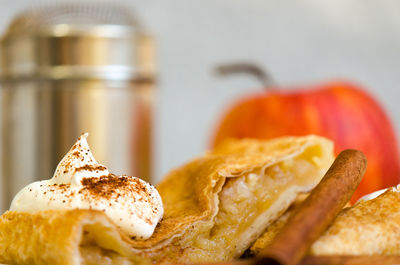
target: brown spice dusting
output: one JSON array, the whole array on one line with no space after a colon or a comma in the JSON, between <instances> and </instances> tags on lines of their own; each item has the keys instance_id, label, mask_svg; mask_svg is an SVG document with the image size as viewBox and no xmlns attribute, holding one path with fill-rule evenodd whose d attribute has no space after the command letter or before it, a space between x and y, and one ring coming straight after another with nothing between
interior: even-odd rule
<instances>
[{"instance_id":1,"label":"brown spice dusting","mask_svg":"<svg viewBox=\"0 0 400 265\"><path fill-rule=\"evenodd\" d=\"M83 188L78 192L89 195L94 200L104 199L109 200L111 199L118 203L118 198L123 197L130 198L134 202L136 202L136 198L139 197L138 201L144 202L153 205L156 203L151 195L151 189L148 189L145 183L134 177L124 175L122 176L117 176L113 174L110 174L98 177L84 178L81 181ZM132 215L136 215L151 225L152 223L151 219L139 208L136 208L136 211L129 213ZM110 207L113 204L109 203ZM156 212L151 213L156 215Z\"/></svg>"},{"instance_id":2,"label":"brown spice dusting","mask_svg":"<svg viewBox=\"0 0 400 265\"><path fill-rule=\"evenodd\" d=\"M113 174L109 174L101 177L84 178L81 181L82 185L84 186L82 190L86 190L94 196L109 199L114 196L118 199L121 195L121 193L124 194L139 193L143 199L151 197L150 191L148 191L142 182L135 178L127 176L117 176ZM115 196L115 192L117 195Z\"/></svg>"},{"instance_id":3,"label":"brown spice dusting","mask_svg":"<svg viewBox=\"0 0 400 265\"><path fill-rule=\"evenodd\" d=\"M70 188L70 184L66 184L62 183L64 184L54 184L54 186L55 186L63 192L67 192Z\"/></svg>"},{"instance_id":4,"label":"brown spice dusting","mask_svg":"<svg viewBox=\"0 0 400 265\"><path fill-rule=\"evenodd\" d=\"M75 169L76 173L77 172L85 170L86 171L96 171L97 174L100 169L102 171L108 169L104 166L100 165L85 165L83 166Z\"/></svg>"}]
</instances>

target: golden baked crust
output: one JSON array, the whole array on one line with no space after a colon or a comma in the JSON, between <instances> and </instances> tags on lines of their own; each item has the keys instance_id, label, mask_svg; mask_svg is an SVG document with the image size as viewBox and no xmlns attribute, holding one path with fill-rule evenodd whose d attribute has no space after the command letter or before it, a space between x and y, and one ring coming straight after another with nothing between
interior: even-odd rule
<instances>
[{"instance_id":1,"label":"golden baked crust","mask_svg":"<svg viewBox=\"0 0 400 265\"><path fill-rule=\"evenodd\" d=\"M104 213L98 211L88 210L67 210L65 211L44 211L33 214L18 212L7 212L0 217L0 250L2 263L19 264L80 264L81 260L80 248L84 249L91 244L94 248L102 251L103 260L111 259L117 254L120 256L129 256L131 252L129 244L125 243L128 239L117 228ZM92 244L94 240L96 244Z\"/></svg>"},{"instance_id":2,"label":"golden baked crust","mask_svg":"<svg viewBox=\"0 0 400 265\"><path fill-rule=\"evenodd\" d=\"M284 212L295 199L298 193L308 191L315 186L333 161L333 143L327 139L315 136L305 137L285 137L268 141L246 140L233 140L227 141L209 153L168 174L157 188L163 200L165 211L164 217L149 240L137 240L131 239L121 232L104 213L89 210L55 211L44 211L33 214L27 213L8 212L0 217L0 262L18 264L132 264L156 262L182 262L187 263L228 260L240 256L271 222Z\"/></svg>"},{"instance_id":3,"label":"golden baked crust","mask_svg":"<svg viewBox=\"0 0 400 265\"><path fill-rule=\"evenodd\" d=\"M400 213L399 209L400 201L400 191L396 188L392 188L374 199L360 202L351 207L344 208L327 230L310 248L310 254L315 255L400 255L400 246L399 242L400 232L399 226L400 222ZM290 215L294 212L296 207L291 207L271 225L265 231L250 248L250 253L255 256L270 243L286 222Z\"/></svg>"},{"instance_id":4,"label":"golden baked crust","mask_svg":"<svg viewBox=\"0 0 400 265\"><path fill-rule=\"evenodd\" d=\"M355 255L400 255L400 249L399 239L400 235L400 213L399 209L400 201L400 191L396 188L392 188L381 195L374 199L358 203L352 207L344 209L325 233L313 245L310 250L313 255L328 255L332 254Z\"/></svg>"}]
</instances>

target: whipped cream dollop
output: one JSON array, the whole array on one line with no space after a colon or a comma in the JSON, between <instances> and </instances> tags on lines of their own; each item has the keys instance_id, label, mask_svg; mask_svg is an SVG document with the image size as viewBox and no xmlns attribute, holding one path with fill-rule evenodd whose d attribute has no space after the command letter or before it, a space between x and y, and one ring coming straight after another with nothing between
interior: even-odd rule
<instances>
[{"instance_id":1,"label":"whipped cream dollop","mask_svg":"<svg viewBox=\"0 0 400 265\"><path fill-rule=\"evenodd\" d=\"M155 187L138 178L124 175L118 176L110 173L106 167L95 160L86 140L87 133L81 136L61 161L51 179L35 182L25 187L16 195L11 204L10 211L34 212L46 210L79 209L91 209L103 211L122 230L132 237L146 239L152 235L157 224L163 216L163 207L161 198Z\"/></svg>"}]
</instances>

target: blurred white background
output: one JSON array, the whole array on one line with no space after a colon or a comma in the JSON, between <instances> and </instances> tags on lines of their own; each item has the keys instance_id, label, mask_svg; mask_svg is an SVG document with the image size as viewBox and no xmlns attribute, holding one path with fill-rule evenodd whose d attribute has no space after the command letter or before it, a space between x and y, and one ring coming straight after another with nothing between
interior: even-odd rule
<instances>
[{"instance_id":1,"label":"blurred white background","mask_svg":"<svg viewBox=\"0 0 400 265\"><path fill-rule=\"evenodd\" d=\"M212 70L216 63L238 61L252 61L268 69L283 88L298 85L316 84L335 79L347 79L363 84L386 108L398 131L400 126L400 1L352 0L310 0L300 1L232 0L204 1L173 0L165 1L157 0L135 1L122 2L135 11L139 17L157 40L159 73L158 102L156 113L156 145L155 170L158 177L175 167L204 151L208 146L217 122L226 108L242 96L261 91L260 85L253 77L241 76L223 79L213 75ZM12 18L17 12L40 3L52 3L52 1L0 0L0 31L3 32Z\"/></svg>"}]
</instances>

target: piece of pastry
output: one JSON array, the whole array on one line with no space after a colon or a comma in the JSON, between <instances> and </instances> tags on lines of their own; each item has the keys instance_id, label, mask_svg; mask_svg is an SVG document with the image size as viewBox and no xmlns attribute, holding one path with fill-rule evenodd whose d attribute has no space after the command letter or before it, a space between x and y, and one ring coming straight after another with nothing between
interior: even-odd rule
<instances>
[{"instance_id":1,"label":"piece of pastry","mask_svg":"<svg viewBox=\"0 0 400 265\"><path fill-rule=\"evenodd\" d=\"M400 204L400 187L393 187L383 192L383 190L366 196L353 206L346 206L327 230L310 248L310 255L400 255L400 246L399 242L400 232L399 228L400 220L400 211L397 209ZM262 249L266 248L280 230L286 223L287 220L296 208L292 206L270 226L266 230L251 247L249 251L251 255L257 255Z\"/></svg>"},{"instance_id":2,"label":"piece of pastry","mask_svg":"<svg viewBox=\"0 0 400 265\"><path fill-rule=\"evenodd\" d=\"M254 242L250 248L246 253L246 255L251 257L257 255L263 249L270 244L277 234L282 228L286 223L289 218L297 209L301 204L307 197L310 193L300 193L296 199L284 213L280 216L270 225L266 229L258 239Z\"/></svg>"},{"instance_id":3,"label":"piece of pastry","mask_svg":"<svg viewBox=\"0 0 400 265\"><path fill-rule=\"evenodd\" d=\"M223 261L239 257L265 229L272 222L287 209L300 193L309 191L318 183L333 161L333 143L325 138L314 136L306 137L285 137L267 141L247 140L233 140L225 142L214 150L169 173L157 187L163 203L163 219L154 230L154 234L147 239L133 238L106 214L100 210L52 210L32 212L16 211L8 211L0 217L0 262L19 264L143 264L153 262L170 262L189 263Z\"/></svg>"},{"instance_id":4,"label":"piece of pastry","mask_svg":"<svg viewBox=\"0 0 400 265\"><path fill-rule=\"evenodd\" d=\"M400 191L398 186L389 189L379 196L373 199L359 202L352 207L343 210L328 229L312 246L310 250L311 254L316 255L329 255L333 254L348 255L400 255L400 213L399 209L400 201Z\"/></svg>"}]
</instances>

